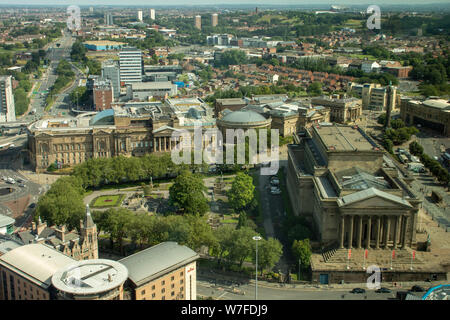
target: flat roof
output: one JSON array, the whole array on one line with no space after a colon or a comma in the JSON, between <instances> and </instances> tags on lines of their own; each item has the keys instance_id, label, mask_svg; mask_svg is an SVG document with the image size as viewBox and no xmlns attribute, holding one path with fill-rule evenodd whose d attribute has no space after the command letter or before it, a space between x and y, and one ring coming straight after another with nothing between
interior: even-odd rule
<instances>
[{"instance_id":1,"label":"flat roof","mask_svg":"<svg viewBox=\"0 0 450 320\"><path fill-rule=\"evenodd\" d=\"M328 151L372 151L374 147L362 133L356 127L348 126L340 126L334 125L332 126L314 126L313 129L317 132Z\"/></svg>"},{"instance_id":2,"label":"flat roof","mask_svg":"<svg viewBox=\"0 0 450 320\"><path fill-rule=\"evenodd\" d=\"M111 41L105 40L101 40L97 41L93 40L94 41L86 41L83 43L90 45L123 45L127 43L121 42Z\"/></svg>"},{"instance_id":3,"label":"flat roof","mask_svg":"<svg viewBox=\"0 0 450 320\"><path fill-rule=\"evenodd\" d=\"M0 227L7 226L15 223L15 219L12 218L8 216L0 214Z\"/></svg>"},{"instance_id":4,"label":"flat roof","mask_svg":"<svg viewBox=\"0 0 450 320\"><path fill-rule=\"evenodd\" d=\"M43 244L27 244L14 249L0 256L0 263L10 269L33 282L38 284L38 285L47 287L51 285L51 277L60 269L70 264L74 263L74 259Z\"/></svg>"},{"instance_id":5,"label":"flat roof","mask_svg":"<svg viewBox=\"0 0 450 320\"><path fill-rule=\"evenodd\" d=\"M59 270L53 275L51 280L54 287L61 291L73 294L82 295L94 294L108 291L122 285L126 280L128 276L128 271L126 267L120 263L112 260L102 259L94 259L90 260L83 260L70 264Z\"/></svg>"},{"instance_id":6,"label":"flat roof","mask_svg":"<svg viewBox=\"0 0 450 320\"><path fill-rule=\"evenodd\" d=\"M199 255L194 251L187 247L174 242L164 242L119 260L119 262L127 267L129 274L128 276L130 280L138 286L168 272L198 259Z\"/></svg>"},{"instance_id":7,"label":"flat roof","mask_svg":"<svg viewBox=\"0 0 450 320\"><path fill-rule=\"evenodd\" d=\"M164 81L160 82L139 82L131 83L130 85L132 86L132 90L136 90L155 89L159 89L164 88L170 89L176 86L176 85L169 81Z\"/></svg>"}]
</instances>

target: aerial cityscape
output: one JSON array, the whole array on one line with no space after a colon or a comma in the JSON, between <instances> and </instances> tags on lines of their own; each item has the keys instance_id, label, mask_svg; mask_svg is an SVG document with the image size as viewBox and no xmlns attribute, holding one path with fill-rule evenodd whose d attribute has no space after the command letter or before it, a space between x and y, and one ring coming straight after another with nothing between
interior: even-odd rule
<instances>
[{"instance_id":1,"label":"aerial cityscape","mask_svg":"<svg viewBox=\"0 0 450 320\"><path fill-rule=\"evenodd\" d=\"M129 6L116 0L68 2L21 0L14 3L0 1L0 300L183 300L234 301L253 301L237 311L231 303L222 310L187 304L177 314L217 317L219 313L259 316L270 314L270 305L257 304L257 300L449 300L450 291L450 1L366 2L355 1L257 1L218 3L200 0L188 4L175 0L160 2L135 1Z\"/></svg>"}]
</instances>

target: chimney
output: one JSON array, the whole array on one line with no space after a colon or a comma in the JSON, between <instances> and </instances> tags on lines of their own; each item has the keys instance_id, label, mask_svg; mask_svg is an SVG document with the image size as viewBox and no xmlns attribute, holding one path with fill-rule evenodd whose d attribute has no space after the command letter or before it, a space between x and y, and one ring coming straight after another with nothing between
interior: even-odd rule
<instances>
[{"instance_id":1,"label":"chimney","mask_svg":"<svg viewBox=\"0 0 450 320\"><path fill-rule=\"evenodd\" d=\"M38 235L47 227L47 223L46 222L42 222L40 218L39 217L39 221L36 227L36 235Z\"/></svg>"},{"instance_id":2,"label":"chimney","mask_svg":"<svg viewBox=\"0 0 450 320\"><path fill-rule=\"evenodd\" d=\"M66 229L65 225L60 226L59 228L55 228L56 237L62 241L63 242L65 242L65 233Z\"/></svg>"}]
</instances>

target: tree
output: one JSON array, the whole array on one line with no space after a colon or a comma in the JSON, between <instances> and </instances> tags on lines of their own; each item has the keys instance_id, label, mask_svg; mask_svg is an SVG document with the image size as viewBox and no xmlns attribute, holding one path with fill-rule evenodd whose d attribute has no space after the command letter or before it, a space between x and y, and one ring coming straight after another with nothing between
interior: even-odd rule
<instances>
[{"instance_id":1,"label":"tree","mask_svg":"<svg viewBox=\"0 0 450 320\"><path fill-rule=\"evenodd\" d=\"M409 144L409 149L410 153L416 156L421 156L423 154L424 150L422 146L418 143L415 141L414 141Z\"/></svg>"},{"instance_id":2,"label":"tree","mask_svg":"<svg viewBox=\"0 0 450 320\"><path fill-rule=\"evenodd\" d=\"M232 244L234 237L234 233L235 229L233 226L229 225L223 225L218 228L215 232L215 236L217 241L215 246L212 249L212 254L217 257L219 266L221 262L227 252L231 247L232 249Z\"/></svg>"},{"instance_id":3,"label":"tree","mask_svg":"<svg viewBox=\"0 0 450 320\"><path fill-rule=\"evenodd\" d=\"M227 249L229 253L228 256L230 260L236 262L241 268L245 259L251 255L253 251L253 247L255 246L254 242L252 239L253 235L254 237L256 232L249 228L243 227L244 228L237 229L233 232L233 236L230 245Z\"/></svg>"},{"instance_id":4,"label":"tree","mask_svg":"<svg viewBox=\"0 0 450 320\"><path fill-rule=\"evenodd\" d=\"M268 240L262 240L258 245L258 266L261 266L261 275L264 269L272 269L279 260L283 253L282 244L278 240L273 238L269 238ZM255 257L255 254L252 255Z\"/></svg>"},{"instance_id":5,"label":"tree","mask_svg":"<svg viewBox=\"0 0 450 320\"><path fill-rule=\"evenodd\" d=\"M321 95L322 93L322 84L319 82L314 82L308 86L307 91L310 95L317 96Z\"/></svg>"},{"instance_id":6,"label":"tree","mask_svg":"<svg viewBox=\"0 0 450 320\"><path fill-rule=\"evenodd\" d=\"M289 243L293 243L296 240L302 240L311 237L311 233L309 229L304 225L302 224L296 224L290 228L287 235Z\"/></svg>"},{"instance_id":7,"label":"tree","mask_svg":"<svg viewBox=\"0 0 450 320\"><path fill-rule=\"evenodd\" d=\"M130 231L133 224L133 216L132 212L127 209L123 208L119 208L117 209L111 209L107 210L106 215L105 232L108 232L110 234L111 246L113 246L114 242L118 243L121 254L123 254L123 240L127 235Z\"/></svg>"},{"instance_id":8,"label":"tree","mask_svg":"<svg viewBox=\"0 0 450 320\"><path fill-rule=\"evenodd\" d=\"M233 181L231 188L228 193L229 203L235 210L239 211L245 209L252 201L254 197L254 192L255 188L252 177L244 173L238 173Z\"/></svg>"},{"instance_id":9,"label":"tree","mask_svg":"<svg viewBox=\"0 0 450 320\"><path fill-rule=\"evenodd\" d=\"M292 246L292 251L293 255L296 259L301 261L301 265L304 266L309 266L310 264L311 257L312 253L309 239L306 239L302 240L295 240Z\"/></svg>"},{"instance_id":10,"label":"tree","mask_svg":"<svg viewBox=\"0 0 450 320\"><path fill-rule=\"evenodd\" d=\"M203 192L205 188L202 178L198 175L193 174L188 171L183 171L175 180L174 184L169 188L170 202L185 214L193 214L203 216L208 211L209 207L208 202Z\"/></svg>"}]
</instances>

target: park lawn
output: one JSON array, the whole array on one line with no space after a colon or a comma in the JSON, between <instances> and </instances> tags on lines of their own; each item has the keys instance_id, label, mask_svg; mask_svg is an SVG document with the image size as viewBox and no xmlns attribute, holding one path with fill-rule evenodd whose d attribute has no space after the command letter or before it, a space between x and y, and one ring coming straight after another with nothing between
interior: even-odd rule
<instances>
[{"instance_id":1,"label":"park lawn","mask_svg":"<svg viewBox=\"0 0 450 320\"><path fill-rule=\"evenodd\" d=\"M121 202L125 195L126 194L120 194L116 195L108 195L100 196L96 198L91 202L91 206L92 208L113 207L119 206Z\"/></svg>"}]
</instances>

